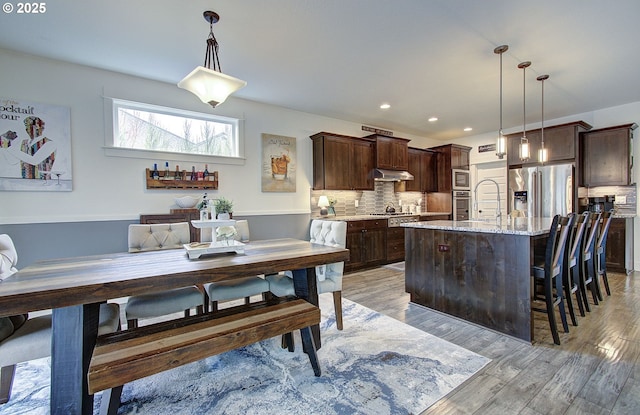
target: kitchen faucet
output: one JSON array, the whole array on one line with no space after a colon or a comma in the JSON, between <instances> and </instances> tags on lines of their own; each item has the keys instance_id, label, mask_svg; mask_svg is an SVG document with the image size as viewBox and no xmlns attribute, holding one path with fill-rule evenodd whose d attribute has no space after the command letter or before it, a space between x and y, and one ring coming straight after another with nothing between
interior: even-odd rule
<instances>
[{"instance_id":1,"label":"kitchen faucet","mask_svg":"<svg viewBox=\"0 0 640 415\"><path fill-rule=\"evenodd\" d=\"M498 183L495 180L487 178L482 180L477 183L474 189L474 204L473 208L474 212L478 210L477 195L477 190L480 184L487 181L494 183L496 187L497 193L497 201L496 218L498 221L501 219L500 200L500 192Z\"/></svg>"}]
</instances>

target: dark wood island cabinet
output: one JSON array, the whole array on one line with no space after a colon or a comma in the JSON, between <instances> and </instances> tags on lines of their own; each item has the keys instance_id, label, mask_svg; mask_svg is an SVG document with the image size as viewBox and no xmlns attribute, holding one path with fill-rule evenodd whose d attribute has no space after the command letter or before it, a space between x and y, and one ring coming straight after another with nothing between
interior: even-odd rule
<instances>
[{"instance_id":1,"label":"dark wood island cabinet","mask_svg":"<svg viewBox=\"0 0 640 415\"><path fill-rule=\"evenodd\" d=\"M516 218L498 224L458 221L437 221L408 223L401 226L406 227L405 244L405 287L412 302L483 326L528 342L533 341L533 326L531 316L531 282L530 271L533 260L535 246L548 235L551 219L528 220L520 221Z\"/></svg>"}]
</instances>

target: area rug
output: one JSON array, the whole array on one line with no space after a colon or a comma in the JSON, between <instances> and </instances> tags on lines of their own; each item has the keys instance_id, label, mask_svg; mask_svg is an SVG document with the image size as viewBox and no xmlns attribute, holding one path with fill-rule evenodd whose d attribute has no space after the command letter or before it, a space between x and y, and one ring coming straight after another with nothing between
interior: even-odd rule
<instances>
[{"instance_id":1,"label":"area rug","mask_svg":"<svg viewBox=\"0 0 640 415\"><path fill-rule=\"evenodd\" d=\"M176 415L181 414L323 414L417 414L423 411L472 376L490 361L486 358L345 299L343 303L344 331L336 330L332 298L329 294L320 296L322 345L318 355L322 371L322 377L315 377L307 356L303 353L300 338L296 333L296 350L293 354L280 347L280 338L271 339L133 382L125 385L118 414ZM18 365L11 401L0 407L1 414L48 414L50 359L46 358ZM98 412L101 395L96 394L94 413Z\"/></svg>"}]
</instances>

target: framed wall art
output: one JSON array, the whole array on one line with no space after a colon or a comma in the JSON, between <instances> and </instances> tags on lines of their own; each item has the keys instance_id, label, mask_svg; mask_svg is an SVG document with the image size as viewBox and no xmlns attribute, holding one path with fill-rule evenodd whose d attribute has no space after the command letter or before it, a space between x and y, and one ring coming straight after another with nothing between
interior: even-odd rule
<instances>
[{"instance_id":1,"label":"framed wall art","mask_svg":"<svg viewBox=\"0 0 640 415\"><path fill-rule=\"evenodd\" d=\"M71 135L70 130L70 108L66 107L6 98L0 98L0 191L72 191Z\"/></svg>"},{"instance_id":2,"label":"framed wall art","mask_svg":"<svg viewBox=\"0 0 640 415\"><path fill-rule=\"evenodd\" d=\"M262 133L262 175L261 179L263 192L296 192L296 168L297 164L296 149L296 138Z\"/></svg>"}]
</instances>

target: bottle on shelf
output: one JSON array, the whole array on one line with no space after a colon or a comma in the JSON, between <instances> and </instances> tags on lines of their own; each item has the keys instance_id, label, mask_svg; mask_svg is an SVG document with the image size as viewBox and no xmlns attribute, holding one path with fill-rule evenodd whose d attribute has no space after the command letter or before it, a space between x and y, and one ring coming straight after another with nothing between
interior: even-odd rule
<instances>
[{"instance_id":1,"label":"bottle on shelf","mask_svg":"<svg viewBox=\"0 0 640 415\"><path fill-rule=\"evenodd\" d=\"M154 168L152 172L152 177L154 180L158 180L159 178L159 173L157 167L157 163L154 163Z\"/></svg>"},{"instance_id":2,"label":"bottle on shelf","mask_svg":"<svg viewBox=\"0 0 640 415\"><path fill-rule=\"evenodd\" d=\"M165 163L165 169L163 179L165 180L169 180L170 178L170 174L169 165L168 161L166 162Z\"/></svg>"},{"instance_id":3,"label":"bottle on shelf","mask_svg":"<svg viewBox=\"0 0 640 415\"><path fill-rule=\"evenodd\" d=\"M181 173L179 169L179 165L176 165L175 174L174 180L182 180Z\"/></svg>"},{"instance_id":4,"label":"bottle on shelf","mask_svg":"<svg viewBox=\"0 0 640 415\"><path fill-rule=\"evenodd\" d=\"M209 181L209 175L208 166L209 165L205 164L205 168L203 173L203 177L204 181Z\"/></svg>"},{"instance_id":5,"label":"bottle on shelf","mask_svg":"<svg viewBox=\"0 0 640 415\"><path fill-rule=\"evenodd\" d=\"M191 181L195 181L197 180L197 176L195 168L195 166L192 166L192 169L190 179Z\"/></svg>"}]
</instances>

